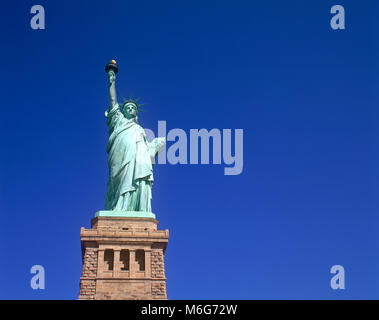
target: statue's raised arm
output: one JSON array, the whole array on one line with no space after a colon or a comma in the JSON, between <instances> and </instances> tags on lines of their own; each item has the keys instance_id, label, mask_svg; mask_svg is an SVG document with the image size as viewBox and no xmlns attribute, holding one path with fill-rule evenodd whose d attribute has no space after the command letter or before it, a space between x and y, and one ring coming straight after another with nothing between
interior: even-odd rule
<instances>
[{"instance_id":1,"label":"statue's raised arm","mask_svg":"<svg viewBox=\"0 0 379 320\"><path fill-rule=\"evenodd\" d=\"M107 64L105 69L108 75L109 85L110 108L111 109L113 109L117 104L117 98L115 84L116 79L116 75L118 71L118 67L116 61L112 60Z\"/></svg>"}]
</instances>

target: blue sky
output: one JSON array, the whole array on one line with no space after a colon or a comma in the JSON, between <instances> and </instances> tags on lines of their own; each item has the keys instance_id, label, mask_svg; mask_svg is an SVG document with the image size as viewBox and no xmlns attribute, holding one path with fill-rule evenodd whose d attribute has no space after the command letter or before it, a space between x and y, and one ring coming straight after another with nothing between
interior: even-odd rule
<instances>
[{"instance_id":1,"label":"blue sky","mask_svg":"<svg viewBox=\"0 0 379 320\"><path fill-rule=\"evenodd\" d=\"M9 1L2 5L1 106L0 210L1 214L0 250L0 299L77 299L81 269L80 227L88 227L95 212L104 209L107 174L107 130L104 112L108 105L107 79L103 66L111 59L117 59L120 69L117 80L118 96L140 95L147 111L140 115L140 125L156 130L158 120L167 120L167 129L244 129L244 170L240 176L224 176L224 165L156 165L152 204L161 228L171 230L166 255L167 290L169 299L369 299L379 298L377 194L379 190L377 163L378 118L377 71L378 36L374 1L189 1L94 1ZM347 29L337 32L330 28L330 7L335 4L345 5ZM44 5L46 12L46 30L30 29L30 8L36 4ZM330 268L336 264L344 265L346 289L334 291L330 287ZM30 268L36 264L44 265L46 273L46 290L32 290Z\"/></svg>"}]
</instances>

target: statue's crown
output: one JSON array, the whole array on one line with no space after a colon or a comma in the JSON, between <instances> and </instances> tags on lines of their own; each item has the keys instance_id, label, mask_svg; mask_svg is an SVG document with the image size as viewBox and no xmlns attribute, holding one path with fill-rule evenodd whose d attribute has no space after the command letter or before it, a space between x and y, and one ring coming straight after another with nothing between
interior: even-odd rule
<instances>
[{"instance_id":1,"label":"statue's crown","mask_svg":"<svg viewBox=\"0 0 379 320\"><path fill-rule=\"evenodd\" d=\"M124 99L126 98L122 97L124 101L121 105L123 109L126 106L131 104L135 106L137 111L138 112L143 111L145 110L140 109L140 106L142 106L145 104L139 104L138 102L140 98L135 99L132 99L132 95L131 94L129 99Z\"/></svg>"}]
</instances>

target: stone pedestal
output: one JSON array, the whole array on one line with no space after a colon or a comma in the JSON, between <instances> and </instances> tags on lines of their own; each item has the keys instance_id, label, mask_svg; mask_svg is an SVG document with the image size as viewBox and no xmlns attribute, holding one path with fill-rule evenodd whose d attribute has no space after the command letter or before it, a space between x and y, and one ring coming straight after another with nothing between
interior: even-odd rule
<instances>
[{"instance_id":1,"label":"stone pedestal","mask_svg":"<svg viewBox=\"0 0 379 320\"><path fill-rule=\"evenodd\" d=\"M153 218L107 217L99 216L91 220L91 229L81 228L81 239L83 267L80 282L79 299L120 299L124 300L143 299L167 299L166 292L166 282L164 266L164 255L168 240L169 234L168 230L157 230L158 221Z\"/></svg>"}]
</instances>

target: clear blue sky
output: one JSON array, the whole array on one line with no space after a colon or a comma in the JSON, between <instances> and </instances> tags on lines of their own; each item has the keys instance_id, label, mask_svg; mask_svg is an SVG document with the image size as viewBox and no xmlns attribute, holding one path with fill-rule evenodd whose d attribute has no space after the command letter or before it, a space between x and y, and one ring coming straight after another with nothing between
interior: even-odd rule
<instances>
[{"instance_id":1,"label":"clear blue sky","mask_svg":"<svg viewBox=\"0 0 379 320\"><path fill-rule=\"evenodd\" d=\"M96 211L104 209L107 174L107 128L103 111L108 107L107 83L104 64L114 57L120 66L117 82L118 95L140 95L147 111L140 116L140 125L156 129L158 120L167 120L167 129L180 128L188 132L192 128L244 129L244 170L240 176L224 176L224 165L156 165L152 204L161 228L171 230L166 255L167 290L169 299L314 299L379 298L377 195L378 191L378 128L377 64L378 54L377 9L372 1L103 1L6 1L1 8L1 38L0 197L1 226L0 239L0 299L77 299L81 272L80 227L88 227ZM346 11L346 31L333 31L330 27L330 6L343 3ZM36 292L30 288L30 267L36 264L44 265L46 272L46 290ZM35 31L30 28L30 8L35 4L44 5L46 12L46 30ZM329 287L331 265L344 265L346 274L346 290L334 291Z\"/></svg>"}]
</instances>

